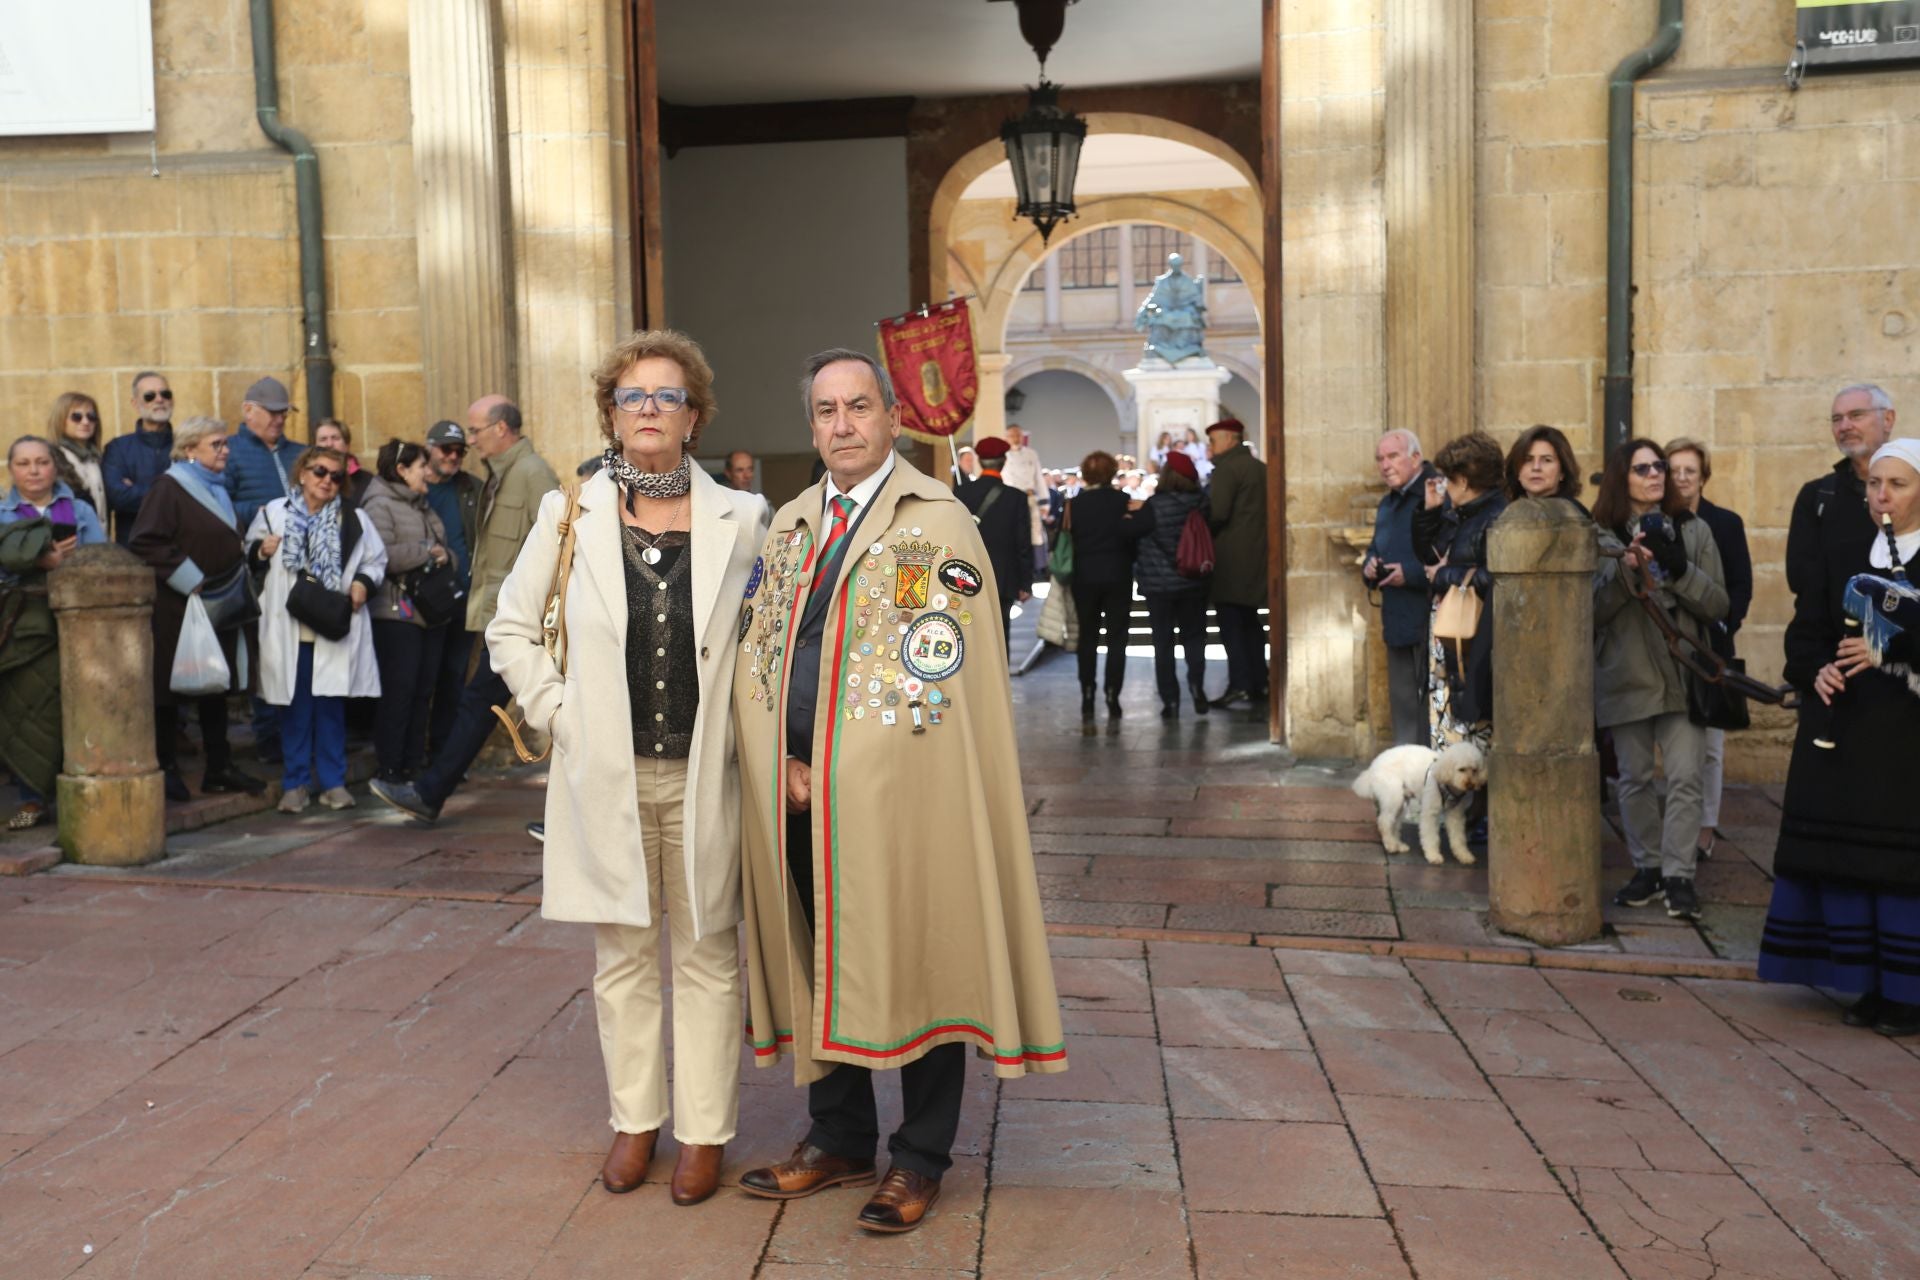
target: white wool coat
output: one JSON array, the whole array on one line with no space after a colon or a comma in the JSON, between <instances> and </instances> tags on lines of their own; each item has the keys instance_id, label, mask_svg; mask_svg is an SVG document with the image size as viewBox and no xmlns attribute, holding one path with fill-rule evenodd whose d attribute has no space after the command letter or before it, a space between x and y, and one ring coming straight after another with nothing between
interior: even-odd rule
<instances>
[{"instance_id":1,"label":"white wool coat","mask_svg":"<svg viewBox=\"0 0 1920 1280\"><path fill-rule=\"evenodd\" d=\"M291 703L298 666L301 625L287 612L286 603L295 579L277 554L271 558L261 593L259 697L271 705L285 706ZM315 638L312 689L313 696L350 697L379 697L382 690L367 607L353 612L349 634L341 642ZM362 534L343 567L343 587L357 576L369 580L369 600L384 579L386 548L367 515L355 507L342 514L359 522ZM245 538L250 552L269 535L286 533L288 498L275 499L257 512Z\"/></svg>"},{"instance_id":2,"label":"white wool coat","mask_svg":"<svg viewBox=\"0 0 1920 1280\"><path fill-rule=\"evenodd\" d=\"M639 819L626 655L628 609L619 497L612 478L601 472L584 483L565 615L568 665L564 678L542 644L541 620L556 564L567 494L553 491L543 499L535 525L499 592L497 612L485 635L491 662L516 697L528 724L547 730L554 742L547 787L542 914L548 919L651 927L659 907L649 899L644 850L645 832ZM689 755L682 837L685 879L691 890L695 938L733 928L741 918L739 779L731 704L742 597L770 518L764 497L722 488L695 466L691 492L691 586L700 701Z\"/></svg>"}]
</instances>

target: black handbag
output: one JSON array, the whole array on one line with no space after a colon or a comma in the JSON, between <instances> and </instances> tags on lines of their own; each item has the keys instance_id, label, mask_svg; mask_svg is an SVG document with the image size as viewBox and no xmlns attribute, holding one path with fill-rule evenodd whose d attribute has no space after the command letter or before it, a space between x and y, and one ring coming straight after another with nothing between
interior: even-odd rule
<instances>
[{"instance_id":1,"label":"black handbag","mask_svg":"<svg viewBox=\"0 0 1920 1280\"><path fill-rule=\"evenodd\" d=\"M466 602L466 589L458 582L458 573L450 562L442 565L429 565L410 574L402 583L402 590L412 604L416 614L429 627L437 627L463 615Z\"/></svg>"},{"instance_id":2,"label":"black handbag","mask_svg":"<svg viewBox=\"0 0 1920 1280\"><path fill-rule=\"evenodd\" d=\"M330 590L310 572L304 569L298 572L285 603L289 615L324 639L337 642L346 638L350 632L353 611L350 596L346 593Z\"/></svg>"},{"instance_id":3,"label":"black handbag","mask_svg":"<svg viewBox=\"0 0 1920 1280\"><path fill-rule=\"evenodd\" d=\"M244 561L223 575L203 580L199 594L210 623L216 632L223 632L257 621L261 615L253 575Z\"/></svg>"},{"instance_id":4,"label":"black handbag","mask_svg":"<svg viewBox=\"0 0 1920 1280\"><path fill-rule=\"evenodd\" d=\"M1726 685L1710 681L1688 668L1686 674L1688 719L1695 725L1728 731L1746 730L1751 725L1747 696ZM1745 673L1744 661L1736 658L1724 659L1728 671Z\"/></svg>"}]
</instances>

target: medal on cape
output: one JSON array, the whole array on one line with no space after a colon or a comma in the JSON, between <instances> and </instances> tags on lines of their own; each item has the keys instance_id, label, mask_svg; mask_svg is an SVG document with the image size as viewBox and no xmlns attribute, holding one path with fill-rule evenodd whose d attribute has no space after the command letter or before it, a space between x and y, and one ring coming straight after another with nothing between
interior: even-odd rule
<instances>
[{"instance_id":1,"label":"medal on cape","mask_svg":"<svg viewBox=\"0 0 1920 1280\"><path fill-rule=\"evenodd\" d=\"M928 606L930 585L934 561L938 553L938 546L907 539L891 547L895 560L893 603L897 609L910 610L923 609Z\"/></svg>"},{"instance_id":2,"label":"medal on cape","mask_svg":"<svg viewBox=\"0 0 1920 1280\"><path fill-rule=\"evenodd\" d=\"M739 625L737 641L744 642L752 624L754 613L754 607L750 604L744 604Z\"/></svg>"},{"instance_id":3,"label":"medal on cape","mask_svg":"<svg viewBox=\"0 0 1920 1280\"><path fill-rule=\"evenodd\" d=\"M750 600L754 597L762 582L766 566L764 557L756 557L755 561L745 588L744 598Z\"/></svg>"},{"instance_id":4,"label":"medal on cape","mask_svg":"<svg viewBox=\"0 0 1920 1280\"><path fill-rule=\"evenodd\" d=\"M908 672L924 681L942 681L957 673L964 659L964 641L960 623L948 613L930 611L908 625L900 648L901 658Z\"/></svg>"}]
</instances>

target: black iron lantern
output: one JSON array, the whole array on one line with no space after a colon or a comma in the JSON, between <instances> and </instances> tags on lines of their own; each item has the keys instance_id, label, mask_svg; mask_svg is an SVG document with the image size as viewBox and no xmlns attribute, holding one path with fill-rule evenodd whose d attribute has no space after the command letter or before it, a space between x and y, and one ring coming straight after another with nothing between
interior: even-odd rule
<instances>
[{"instance_id":1,"label":"black iron lantern","mask_svg":"<svg viewBox=\"0 0 1920 1280\"><path fill-rule=\"evenodd\" d=\"M1087 133L1086 121L1062 109L1058 104L1059 87L1043 79L1039 86L1030 90L1029 108L1022 116L1006 121L1001 132L1017 195L1016 216L1029 218L1036 224L1045 245L1054 227L1075 213L1074 190L1081 148Z\"/></svg>"}]
</instances>

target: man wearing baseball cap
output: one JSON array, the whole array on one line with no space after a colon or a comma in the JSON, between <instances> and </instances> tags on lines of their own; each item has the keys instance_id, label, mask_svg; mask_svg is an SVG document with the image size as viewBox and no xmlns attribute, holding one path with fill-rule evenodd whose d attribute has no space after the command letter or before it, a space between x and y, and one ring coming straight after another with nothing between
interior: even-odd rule
<instances>
[{"instance_id":1,"label":"man wearing baseball cap","mask_svg":"<svg viewBox=\"0 0 1920 1280\"><path fill-rule=\"evenodd\" d=\"M285 436L286 420L292 409L287 388L280 380L269 376L255 381L247 390L241 408L241 424L231 437L224 481L234 501L237 527L244 534L260 507L276 499L289 496L293 465L307 446Z\"/></svg>"},{"instance_id":2,"label":"man wearing baseball cap","mask_svg":"<svg viewBox=\"0 0 1920 1280\"><path fill-rule=\"evenodd\" d=\"M456 421L440 420L426 434L429 467L428 502L445 527L459 586L464 595L470 586L472 552L477 536L482 485L476 476L462 468L469 444L467 431ZM459 626L450 626L435 687L429 719L429 755L436 753L449 735L466 681L468 668L477 633L466 629L462 618Z\"/></svg>"}]
</instances>

